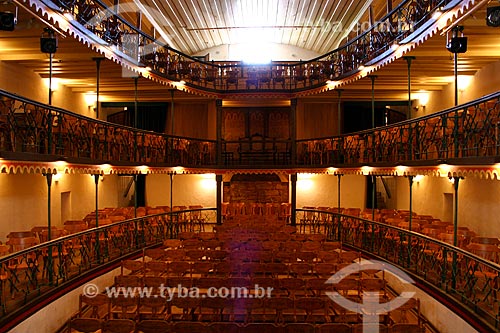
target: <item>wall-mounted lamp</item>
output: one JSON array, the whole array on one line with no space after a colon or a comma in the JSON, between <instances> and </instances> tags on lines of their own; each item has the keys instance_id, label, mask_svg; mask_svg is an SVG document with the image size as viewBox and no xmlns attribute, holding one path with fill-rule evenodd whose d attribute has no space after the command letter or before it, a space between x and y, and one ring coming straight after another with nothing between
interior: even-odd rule
<instances>
[{"instance_id":1,"label":"wall-mounted lamp","mask_svg":"<svg viewBox=\"0 0 500 333\"><path fill-rule=\"evenodd\" d=\"M417 101L417 106L416 104L415 109L417 112L420 108L423 110L425 110L425 108L429 100L430 95L429 92L425 91L421 90L423 91L418 91L414 96L416 97Z\"/></svg>"},{"instance_id":2,"label":"wall-mounted lamp","mask_svg":"<svg viewBox=\"0 0 500 333\"><path fill-rule=\"evenodd\" d=\"M425 175L416 175L413 177L413 181L417 183L419 183L422 179L423 181L424 176Z\"/></svg>"},{"instance_id":3,"label":"wall-mounted lamp","mask_svg":"<svg viewBox=\"0 0 500 333\"><path fill-rule=\"evenodd\" d=\"M52 175L52 180L57 183L58 181L59 183L59 179L60 181L62 177L62 173L57 173Z\"/></svg>"},{"instance_id":4,"label":"wall-mounted lamp","mask_svg":"<svg viewBox=\"0 0 500 333\"><path fill-rule=\"evenodd\" d=\"M96 93L92 92L91 92L84 94L85 101L89 109L93 109L95 110L97 106L97 97Z\"/></svg>"},{"instance_id":5,"label":"wall-mounted lamp","mask_svg":"<svg viewBox=\"0 0 500 333\"><path fill-rule=\"evenodd\" d=\"M46 88L50 88L52 92L58 91L60 83L60 79L58 78L51 78L53 79L48 78L44 78L43 81Z\"/></svg>"},{"instance_id":6,"label":"wall-mounted lamp","mask_svg":"<svg viewBox=\"0 0 500 333\"><path fill-rule=\"evenodd\" d=\"M465 91L470 84L472 80L473 77L469 75L459 75L458 78L457 82L458 90L461 92Z\"/></svg>"}]
</instances>

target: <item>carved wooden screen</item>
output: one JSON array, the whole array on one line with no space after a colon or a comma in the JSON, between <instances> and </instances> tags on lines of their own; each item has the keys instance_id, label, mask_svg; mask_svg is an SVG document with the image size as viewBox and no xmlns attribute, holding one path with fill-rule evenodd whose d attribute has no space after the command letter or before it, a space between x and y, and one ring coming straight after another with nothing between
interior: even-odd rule
<instances>
[{"instance_id":1,"label":"carved wooden screen","mask_svg":"<svg viewBox=\"0 0 500 333\"><path fill-rule=\"evenodd\" d=\"M253 136L257 134L264 137L276 139L288 139L290 136L290 108L286 107L246 107L244 108L224 108L223 113L223 120L222 137L226 140L230 141Z\"/></svg>"}]
</instances>

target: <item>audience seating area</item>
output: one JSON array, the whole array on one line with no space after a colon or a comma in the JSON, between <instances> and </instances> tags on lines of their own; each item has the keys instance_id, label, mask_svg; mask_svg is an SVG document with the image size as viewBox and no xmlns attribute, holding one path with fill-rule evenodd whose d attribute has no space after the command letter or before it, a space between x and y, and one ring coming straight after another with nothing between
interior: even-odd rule
<instances>
[{"instance_id":1,"label":"audience seating area","mask_svg":"<svg viewBox=\"0 0 500 333\"><path fill-rule=\"evenodd\" d=\"M328 231L328 227L332 222L332 213L338 213L378 222L403 229L409 230L410 224L410 212L407 210L383 209L370 209L350 208L326 207L315 207L305 206L303 211L297 213L297 228L302 232L324 232ZM457 247L461 248L479 256L494 262L500 265L500 240L495 237L486 237L478 235L475 231L468 228L469 227L457 227ZM417 232L440 241L453 245L454 231L454 227L452 222L442 221L429 215L422 215L412 212L411 225L411 231ZM345 227L349 227L349 221L344 221Z\"/></svg>"},{"instance_id":2,"label":"audience seating area","mask_svg":"<svg viewBox=\"0 0 500 333\"><path fill-rule=\"evenodd\" d=\"M102 293L92 298L81 294L79 310L68 323L68 332L96 332L99 328L106 332L325 332L362 332L362 307L358 312L352 312L341 307L328 298L326 292L337 292L344 297L358 303L369 293L379 298L382 304L395 297L386 283L384 271L375 270L351 274L335 284L325 283L328 278L346 266L362 263L360 253L342 250L340 243L327 241L325 235L316 233L297 233L298 229L283 223L242 222L234 220L201 233L182 232L177 239L166 240L161 248L145 249L142 261L123 260L121 273L115 277L114 290L118 291L116 298ZM412 297L405 306L378 317L369 325L378 325L381 332L425 332L425 320L420 313L420 301ZM150 296L140 295L138 290L151 292ZM239 293L231 296L231 291Z\"/></svg>"}]
</instances>

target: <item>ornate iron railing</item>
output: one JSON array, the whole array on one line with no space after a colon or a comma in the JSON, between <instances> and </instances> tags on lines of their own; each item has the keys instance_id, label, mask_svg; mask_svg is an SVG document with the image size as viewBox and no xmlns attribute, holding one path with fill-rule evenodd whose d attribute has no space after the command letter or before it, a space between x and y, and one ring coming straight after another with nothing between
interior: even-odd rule
<instances>
[{"instance_id":1,"label":"ornate iron railing","mask_svg":"<svg viewBox=\"0 0 500 333\"><path fill-rule=\"evenodd\" d=\"M383 259L407 271L461 305L486 327L497 330L500 328L500 300L499 295L500 267L499 263L490 261L462 249L421 234L379 222L370 221L362 218L324 211L301 209L297 209L296 218L299 232L310 232L312 227L314 232L325 232L329 239L339 241L343 244Z\"/></svg>"},{"instance_id":2,"label":"ornate iron railing","mask_svg":"<svg viewBox=\"0 0 500 333\"><path fill-rule=\"evenodd\" d=\"M199 209L186 210L146 216L113 223L62 237L21 250L0 258L0 275L7 278L0 280L0 326L3 326L17 314L29 310L30 306L39 302L50 294L82 276L101 265L112 262L131 254L138 254L145 248L161 245L165 239L176 238L180 231L203 231L206 225L216 223L216 210L212 208Z\"/></svg>"},{"instance_id":3,"label":"ornate iron railing","mask_svg":"<svg viewBox=\"0 0 500 333\"><path fill-rule=\"evenodd\" d=\"M109 7L99 0L53 0L54 5L65 13L71 13L80 28L84 28L99 38L101 45L113 47L113 51L130 62L139 66L149 67L153 73L168 80L181 81L196 88L220 92L229 92L246 91L251 89L281 91L300 91L322 86L329 80L337 80L355 73L361 65L368 65L381 56L395 44L402 42L414 32L425 25L435 12L456 1L448 0L403 0L398 6L368 29L358 36L344 45L324 55L308 61L294 62L273 62L269 65L255 66L246 65L240 62L205 62L180 52L142 32L120 16L117 8ZM344 28L331 26L331 30ZM424 32L420 29L417 33Z\"/></svg>"},{"instance_id":4,"label":"ornate iron railing","mask_svg":"<svg viewBox=\"0 0 500 333\"><path fill-rule=\"evenodd\" d=\"M141 130L97 120L16 96L0 90L0 150L10 152L24 152L57 156L66 159L87 159L104 163L125 162L132 165L134 164L199 166L216 165L216 144L214 140L205 140L168 135Z\"/></svg>"},{"instance_id":5,"label":"ornate iron railing","mask_svg":"<svg viewBox=\"0 0 500 333\"><path fill-rule=\"evenodd\" d=\"M346 166L409 163L420 161L440 161L484 157L495 157L500 155L500 92L492 94L466 104L426 116L375 129L332 137L312 139L293 140L231 141L220 141L221 155L217 155L218 141L174 136L131 128L89 118L14 95L0 90L0 152L33 153L51 158L84 163L117 163L133 165L204 167L208 166L241 167L309 166L314 167ZM16 154L14 159L21 156ZM29 159L35 158L30 154Z\"/></svg>"},{"instance_id":6,"label":"ornate iron railing","mask_svg":"<svg viewBox=\"0 0 500 333\"><path fill-rule=\"evenodd\" d=\"M500 93L495 93L477 100L440 112L375 129L332 137L297 141L297 164L315 166L363 165L381 163L389 164L406 163L415 161L446 160L459 158L497 156L500 152Z\"/></svg>"}]
</instances>

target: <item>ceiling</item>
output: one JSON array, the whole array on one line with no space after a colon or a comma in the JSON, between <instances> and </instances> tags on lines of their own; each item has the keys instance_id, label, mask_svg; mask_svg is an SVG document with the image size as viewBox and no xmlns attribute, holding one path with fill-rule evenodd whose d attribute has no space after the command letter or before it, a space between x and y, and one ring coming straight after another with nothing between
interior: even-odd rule
<instances>
[{"instance_id":1,"label":"ceiling","mask_svg":"<svg viewBox=\"0 0 500 333\"><path fill-rule=\"evenodd\" d=\"M162 37L170 45L187 54L196 54L206 49L226 44L257 43L261 44L265 42L291 45L323 54L336 48L354 27L357 22L368 21L368 8L372 4L373 17L385 14L386 0L371 0L367 1L351 0L232 0L179 0L175 1L155 0L134 0L134 4L155 28L157 38ZM127 12L134 11L128 7Z\"/></svg>"},{"instance_id":2,"label":"ceiling","mask_svg":"<svg viewBox=\"0 0 500 333\"><path fill-rule=\"evenodd\" d=\"M13 32L0 31L0 60L14 66L24 66L42 77L49 77L49 62L48 55L41 53L39 40L45 24L24 9L20 8L18 24ZM429 91L441 90L452 81L453 69L453 56L445 49L446 35L437 34L408 54L417 57L411 64L412 91L425 90ZM77 92L89 92L95 90L96 80L96 65L92 59L99 55L72 37L60 35L59 40L59 47L54 57L54 77L60 79L62 83ZM487 27L485 21L486 10L484 6L459 23L464 25L464 34L469 37L467 53L459 55L459 75L472 75L481 68L500 59L500 28ZM407 96L407 64L402 58L376 71L376 100L405 100ZM101 66L100 92L102 101L134 101L134 80L123 75L122 68L111 60L104 60ZM362 1L335 1L319 0L315 1L297 0L274 0L275 8L305 8L296 12L300 19L284 23L296 25L306 25L320 17L329 17L333 15L335 6L354 4ZM187 15L181 13L189 9L193 16L195 6L213 10L217 4L220 13L216 20L222 20L236 10L236 1L213 0L209 1L184 0L180 1L169 1L177 21L170 19L180 30L195 26L188 24ZM171 97L168 87L141 77L138 82L138 101L168 101ZM369 78L363 78L344 87L343 100L371 100L371 82ZM303 32L303 37L293 37L294 43L305 39L309 47L317 47L316 51L329 50L336 43L327 36L321 37L313 28L296 29ZM211 35L210 43L230 42L228 33L216 29L202 33L207 38ZM337 94L334 90L309 97L316 98L335 99ZM196 99L205 98L178 91L176 99ZM200 42L186 42L190 38L186 37L184 42L195 51L204 44ZM243 3L249 6L253 3L264 4L263 0L244 1L239 5L238 14L242 9ZM374 17L381 17L383 11L380 6ZM223 27L231 26L235 21L227 21ZM211 21L196 26L200 27L209 26ZM320 13L327 5L330 9ZM161 1L162 5L167 6L166 1ZM284 25L276 20L275 24ZM193 30L192 34L201 34ZM192 24L196 21L191 17Z\"/></svg>"}]
</instances>

